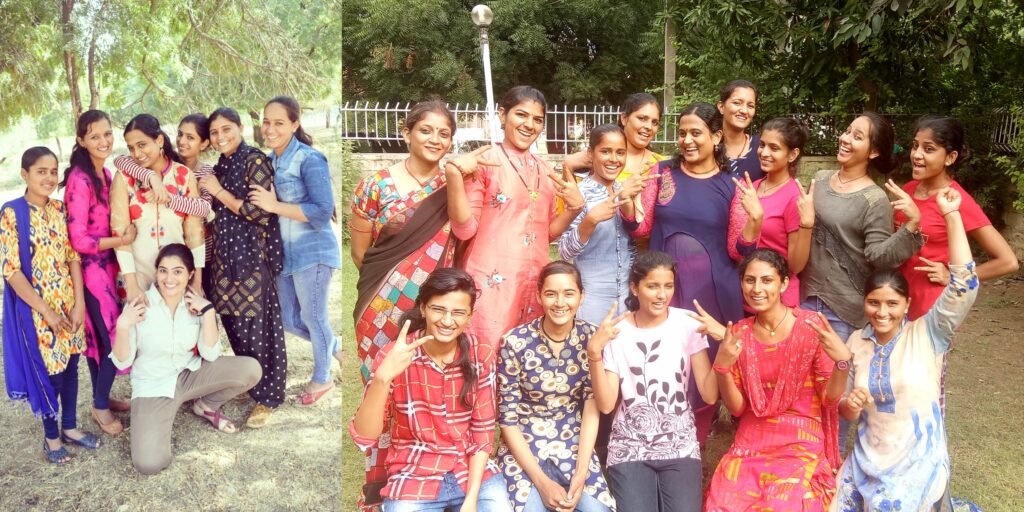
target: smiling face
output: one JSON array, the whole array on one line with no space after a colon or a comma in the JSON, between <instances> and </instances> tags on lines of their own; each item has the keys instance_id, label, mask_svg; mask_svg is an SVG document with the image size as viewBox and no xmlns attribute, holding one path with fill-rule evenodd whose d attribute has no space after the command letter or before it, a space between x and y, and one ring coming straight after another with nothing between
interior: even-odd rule
<instances>
[{"instance_id":1,"label":"smiling face","mask_svg":"<svg viewBox=\"0 0 1024 512\"><path fill-rule=\"evenodd\" d=\"M747 266L741 280L741 287L746 304L756 312L767 311L779 303L782 294L788 286L790 280L781 278L777 269L768 262L754 259Z\"/></svg>"},{"instance_id":2,"label":"smiling face","mask_svg":"<svg viewBox=\"0 0 1024 512\"><path fill-rule=\"evenodd\" d=\"M861 164L877 156L878 152L871 147L871 122L866 116L860 116L853 121L839 138L839 150L837 154L837 160L841 166L845 166Z\"/></svg>"},{"instance_id":3,"label":"smiling face","mask_svg":"<svg viewBox=\"0 0 1024 512\"><path fill-rule=\"evenodd\" d=\"M630 283L630 291L637 296L640 310L653 317L660 317L668 313L669 304L674 293L675 283L675 275L669 267L656 267L650 271L637 283Z\"/></svg>"},{"instance_id":4,"label":"smiling face","mask_svg":"<svg viewBox=\"0 0 1024 512\"><path fill-rule=\"evenodd\" d=\"M87 150L91 158L95 160L104 160L109 157L112 151L113 139L113 133L110 123L105 119L101 119L88 125L87 131L83 137L76 137L77 144Z\"/></svg>"},{"instance_id":5,"label":"smiling face","mask_svg":"<svg viewBox=\"0 0 1024 512\"><path fill-rule=\"evenodd\" d=\"M210 139L214 149L226 156L232 155L238 148L242 140L241 131L241 127L224 116L219 116L210 121Z\"/></svg>"},{"instance_id":6,"label":"smiling face","mask_svg":"<svg viewBox=\"0 0 1024 512\"><path fill-rule=\"evenodd\" d=\"M573 322L577 311L582 300L583 294L573 275L560 273L547 276L542 285L538 298L544 312L545 322L560 327Z\"/></svg>"},{"instance_id":7,"label":"smiling face","mask_svg":"<svg viewBox=\"0 0 1024 512\"><path fill-rule=\"evenodd\" d=\"M156 283L161 296L167 299L174 299L183 296L192 277L192 272L190 272L182 260L177 256L166 256L158 262L157 268Z\"/></svg>"},{"instance_id":8,"label":"smiling face","mask_svg":"<svg viewBox=\"0 0 1024 512\"><path fill-rule=\"evenodd\" d=\"M261 132L269 148L278 154L281 154L291 141L292 136L299 127L300 124L298 120L294 121L289 120L287 109L281 104L272 102L267 105L264 110Z\"/></svg>"},{"instance_id":9,"label":"smiling face","mask_svg":"<svg viewBox=\"0 0 1024 512\"><path fill-rule=\"evenodd\" d=\"M403 127L403 137L408 146L411 157L435 165L447 154L452 145L452 129L446 116L433 112L427 112L413 127Z\"/></svg>"},{"instance_id":10,"label":"smiling face","mask_svg":"<svg viewBox=\"0 0 1024 512\"><path fill-rule=\"evenodd\" d=\"M888 339L898 331L901 322L905 316L909 306L909 299L889 286L885 285L868 293L864 300L864 313L879 338Z\"/></svg>"},{"instance_id":11,"label":"smiling face","mask_svg":"<svg viewBox=\"0 0 1024 512\"><path fill-rule=\"evenodd\" d=\"M910 154L911 158L913 178L917 180L926 180L947 172L947 167L955 163L958 156L957 151L947 152L944 145L936 142L932 129L928 128L915 133L912 149Z\"/></svg>"},{"instance_id":12,"label":"smiling face","mask_svg":"<svg viewBox=\"0 0 1024 512\"><path fill-rule=\"evenodd\" d=\"M162 148L164 143L163 135L158 135L155 139L150 137L138 129L128 131L125 135L125 141L132 158L139 162L142 166L155 171L162 171L167 162L164 157Z\"/></svg>"},{"instance_id":13,"label":"smiling face","mask_svg":"<svg viewBox=\"0 0 1024 512\"><path fill-rule=\"evenodd\" d=\"M499 108L498 115L504 127L505 137L505 143L521 151L526 151L536 140L544 129L545 115L544 110L540 103L532 100L527 100L517 104L507 111L504 107Z\"/></svg>"},{"instance_id":14,"label":"smiling face","mask_svg":"<svg viewBox=\"0 0 1024 512\"><path fill-rule=\"evenodd\" d=\"M177 150L182 159L188 161L197 157L210 146L210 141L202 139L194 123L184 122L179 125L177 134L176 143Z\"/></svg>"},{"instance_id":15,"label":"smiling face","mask_svg":"<svg viewBox=\"0 0 1024 512\"><path fill-rule=\"evenodd\" d=\"M739 87L734 90L726 101L719 101L717 106L723 117L724 124L744 131L751 123L755 115L756 109L756 94L754 90L746 87Z\"/></svg>"},{"instance_id":16,"label":"smiling face","mask_svg":"<svg viewBox=\"0 0 1024 512\"><path fill-rule=\"evenodd\" d=\"M612 183L623 169L626 157L626 140L620 132L608 132L603 135L600 141L596 146L589 149L591 153L593 174L596 180L601 183L607 185Z\"/></svg>"},{"instance_id":17,"label":"smiling face","mask_svg":"<svg viewBox=\"0 0 1024 512\"><path fill-rule=\"evenodd\" d=\"M690 169L701 168L714 159L714 149L719 143L721 139L721 131L712 132L704 120L694 114L682 116L679 122L678 144L681 154Z\"/></svg>"},{"instance_id":18,"label":"smiling face","mask_svg":"<svg viewBox=\"0 0 1024 512\"><path fill-rule=\"evenodd\" d=\"M647 103L627 116L621 113L620 118L626 137L626 141L632 148L641 149L647 148L657 133L660 123L660 115L657 104L653 103Z\"/></svg>"},{"instance_id":19,"label":"smiling face","mask_svg":"<svg viewBox=\"0 0 1024 512\"><path fill-rule=\"evenodd\" d=\"M454 291L441 295L436 295L430 298L427 303L420 306L420 311L425 321L424 335L433 335L434 341L446 344L456 341L467 325L472 315L471 297L468 293L461 291Z\"/></svg>"},{"instance_id":20,"label":"smiling face","mask_svg":"<svg viewBox=\"0 0 1024 512\"><path fill-rule=\"evenodd\" d=\"M41 197L48 197L56 189L57 185L60 180L58 172L58 163L56 158L51 155L43 155L26 169L21 169L21 177L25 182L29 193Z\"/></svg>"},{"instance_id":21,"label":"smiling face","mask_svg":"<svg viewBox=\"0 0 1024 512\"><path fill-rule=\"evenodd\" d=\"M794 161L799 155L799 149L789 149L785 142L781 132L774 130L767 130L762 132L759 145L758 152L761 168L766 174L771 174L779 172L788 172L790 163Z\"/></svg>"}]
</instances>

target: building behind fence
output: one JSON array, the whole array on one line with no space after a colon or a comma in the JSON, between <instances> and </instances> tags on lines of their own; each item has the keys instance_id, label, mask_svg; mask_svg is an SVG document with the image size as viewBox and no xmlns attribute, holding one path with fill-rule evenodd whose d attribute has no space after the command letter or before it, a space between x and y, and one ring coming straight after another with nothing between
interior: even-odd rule
<instances>
[{"instance_id":1,"label":"building behind fence","mask_svg":"<svg viewBox=\"0 0 1024 512\"><path fill-rule=\"evenodd\" d=\"M356 152L383 153L403 153L407 151L401 131L406 114L414 103L406 102L385 103L356 101L345 103L338 112L342 139L353 141ZM545 130L534 149L540 153L569 154L586 148L591 129L601 124L618 122L620 110L617 106L582 106L554 105L547 108ZM987 117L964 120L968 133L991 133L988 139L974 138L976 146L988 144L989 148L975 147L1005 154L1014 154L1014 141L1020 140L1024 116L1007 112L1000 112ZM791 114L808 125L811 136L804 154L815 155L833 154L836 150L838 137L855 115L809 113ZM477 104L448 104L449 108L455 115L457 123L453 146L454 152L463 152L487 143L490 139L486 110ZM661 119L661 126L652 144L654 150L667 154L673 154L677 145L677 113L664 113ZM920 114L886 114L894 126L898 139L908 146L913 136L913 127Z\"/></svg>"}]
</instances>

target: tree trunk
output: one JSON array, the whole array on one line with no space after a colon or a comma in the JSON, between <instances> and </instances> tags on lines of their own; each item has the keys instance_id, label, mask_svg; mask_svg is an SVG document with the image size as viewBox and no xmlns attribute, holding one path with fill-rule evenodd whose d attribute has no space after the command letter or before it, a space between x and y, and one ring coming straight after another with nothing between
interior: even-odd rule
<instances>
[{"instance_id":1,"label":"tree trunk","mask_svg":"<svg viewBox=\"0 0 1024 512\"><path fill-rule=\"evenodd\" d=\"M253 122L253 141L257 146L262 147L265 145L265 141L261 132L260 127L260 120L259 113L253 110L249 110L249 115Z\"/></svg>"},{"instance_id":2,"label":"tree trunk","mask_svg":"<svg viewBox=\"0 0 1024 512\"><path fill-rule=\"evenodd\" d=\"M99 93L95 79L95 67L96 63L95 59L96 43L99 32L98 28L94 28L87 56L87 73L90 96L89 110L98 108Z\"/></svg>"},{"instance_id":3,"label":"tree trunk","mask_svg":"<svg viewBox=\"0 0 1024 512\"><path fill-rule=\"evenodd\" d=\"M676 79L676 52L674 46L676 35L676 29L674 21L670 16L666 16L664 30L664 57L663 80L664 84L663 99L663 108L666 113L673 110L674 96L674 90Z\"/></svg>"},{"instance_id":4,"label":"tree trunk","mask_svg":"<svg viewBox=\"0 0 1024 512\"><path fill-rule=\"evenodd\" d=\"M867 96L863 110L870 111L877 111L877 100L878 86L862 71L857 71L856 82L859 90ZM858 44L851 40L848 44L848 53L851 60L851 68L856 70L860 57L860 49Z\"/></svg>"},{"instance_id":5,"label":"tree trunk","mask_svg":"<svg viewBox=\"0 0 1024 512\"><path fill-rule=\"evenodd\" d=\"M74 28L71 22L71 16L74 8L75 0L63 0L61 8L61 26L63 38L63 59L70 100L72 105L73 122L82 114L82 107L78 84L78 68L73 47Z\"/></svg>"}]
</instances>

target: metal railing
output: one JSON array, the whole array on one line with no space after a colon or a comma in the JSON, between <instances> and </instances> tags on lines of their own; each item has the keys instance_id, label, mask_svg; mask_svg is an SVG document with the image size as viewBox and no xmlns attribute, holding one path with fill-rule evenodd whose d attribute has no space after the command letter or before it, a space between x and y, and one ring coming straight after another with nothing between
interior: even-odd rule
<instances>
[{"instance_id":1,"label":"metal railing","mask_svg":"<svg viewBox=\"0 0 1024 512\"><path fill-rule=\"evenodd\" d=\"M340 110L340 125L342 139L356 141L357 150L383 153L407 151L401 132L406 114L414 103L408 102L382 103L357 101L345 103ZM601 124L618 122L620 108L611 106L580 106L557 105L547 107L545 129L538 140L536 149L540 152L567 154L587 148L590 130ZM478 104L448 104L449 108L456 116L457 128L454 136L453 151L460 152L491 140L486 120L486 109ZM675 146L675 121L677 116L673 114L662 114L662 124L652 144Z\"/></svg>"}]
</instances>

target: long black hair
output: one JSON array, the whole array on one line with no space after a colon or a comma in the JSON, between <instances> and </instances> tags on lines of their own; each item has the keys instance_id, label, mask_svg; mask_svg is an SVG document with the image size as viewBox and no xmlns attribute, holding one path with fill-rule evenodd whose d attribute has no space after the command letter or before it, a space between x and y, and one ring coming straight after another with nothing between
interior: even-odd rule
<instances>
[{"instance_id":1,"label":"long black hair","mask_svg":"<svg viewBox=\"0 0 1024 512\"><path fill-rule=\"evenodd\" d=\"M723 130L723 116L715 106L705 102L696 102L687 106L679 113L677 125L681 125L682 119L687 116L693 115L699 118L705 123L709 130L709 136ZM725 155L724 137L721 137L719 142L714 148L714 158L720 169L727 167L728 161ZM676 154L672 161L672 166L682 168L683 160L682 150Z\"/></svg>"},{"instance_id":2,"label":"long black hair","mask_svg":"<svg viewBox=\"0 0 1024 512\"><path fill-rule=\"evenodd\" d=\"M809 137L809 130L803 123L793 118L787 117L776 117L766 122L762 128L762 135L766 132L771 131L775 131L780 134L788 150L799 149L796 159L788 164L788 171L791 176L795 176L798 169L799 161L802 156L804 147Z\"/></svg>"},{"instance_id":3,"label":"long black hair","mask_svg":"<svg viewBox=\"0 0 1024 512\"><path fill-rule=\"evenodd\" d=\"M896 141L894 130L890 122L879 114L872 111L865 111L860 116L867 118L871 126L871 131L869 136L870 148L875 150L879 154L874 158L869 160L868 167L882 174L887 174L893 171L899 162L894 150Z\"/></svg>"},{"instance_id":4,"label":"long black hair","mask_svg":"<svg viewBox=\"0 0 1024 512\"><path fill-rule=\"evenodd\" d=\"M292 122L300 122L301 112L299 104L296 99L290 96L281 95L273 98L267 102L264 108L273 103L279 104L285 109L288 119ZM300 123L293 135L301 142L307 145L313 146L313 138L305 132Z\"/></svg>"},{"instance_id":5,"label":"long black hair","mask_svg":"<svg viewBox=\"0 0 1024 512\"><path fill-rule=\"evenodd\" d=\"M677 262L668 254L661 251L649 251L638 256L631 267L628 282L635 286L639 286L640 281L645 277L653 270L659 268L665 268L671 271L675 277L677 274ZM625 305L629 311L634 312L639 310L640 305L638 296L630 290L628 296L625 300Z\"/></svg>"},{"instance_id":6,"label":"long black hair","mask_svg":"<svg viewBox=\"0 0 1024 512\"><path fill-rule=\"evenodd\" d=\"M126 126L124 132L125 137L131 131L136 130L141 131L146 137L155 140L162 135L163 139L162 152L167 159L180 163L184 162L175 150L170 138L162 129L159 120L150 114L143 113L132 118Z\"/></svg>"},{"instance_id":7,"label":"long black hair","mask_svg":"<svg viewBox=\"0 0 1024 512\"><path fill-rule=\"evenodd\" d=\"M947 167L948 172L952 174L964 163L972 157L972 151L965 141L964 129L959 121L952 117L924 116L918 120L915 129L915 135L926 130L931 130L933 140L944 148L947 153L957 151L957 157L953 163Z\"/></svg>"},{"instance_id":8,"label":"long black hair","mask_svg":"<svg viewBox=\"0 0 1024 512\"><path fill-rule=\"evenodd\" d=\"M100 204L106 204L101 193L110 184L106 177L101 178L98 174L87 149L79 144L77 140L85 137L90 126L95 123L105 119L110 125L110 118L108 114L99 110L88 110L80 115L76 123L76 141L73 147L68 167L64 170L63 179L58 185L62 188L66 187L70 175L74 169L78 168L85 172L93 189L93 194Z\"/></svg>"},{"instance_id":9,"label":"long black hair","mask_svg":"<svg viewBox=\"0 0 1024 512\"><path fill-rule=\"evenodd\" d=\"M469 274L462 270L453 268L440 268L431 273L420 287L418 296L415 302L415 307L405 312L400 319L398 325L402 327L407 319L410 323L410 332L422 329L427 325L420 309L434 297L456 292L462 292L469 295L471 312L475 304L478 293L474 280ZM471 409L474 405L469 401L468 392L475 388L478 375L471 356L472 348L469 338L464 331L458 336L457 341L460 355L458 359L452 363L459 366L463 376L463 384L459 394L459 399L465 407Z\"/></svg>"}]
</instances>

